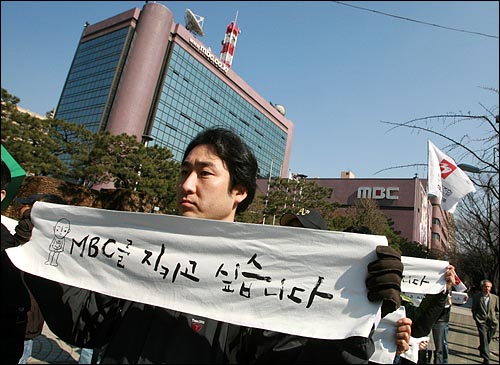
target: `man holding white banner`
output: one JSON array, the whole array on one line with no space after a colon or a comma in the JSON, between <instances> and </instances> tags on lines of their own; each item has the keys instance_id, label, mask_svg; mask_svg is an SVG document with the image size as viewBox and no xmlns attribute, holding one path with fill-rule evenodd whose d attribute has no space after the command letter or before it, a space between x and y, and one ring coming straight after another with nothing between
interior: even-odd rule
<instances>
[{"instance_id":1,"label":"man holding white banner","mask_svg":"<svg viewBox=\"0 0 500 365\"><path fill-rule=\"evenodd\" d=\"M428 139L428 194L437 197L438 201L443 209L451 213L454 212L459 201L469 193L477 191L469 177L457 165L453 159L441 151Z\"/></svg>"},{"instance_id":2,"label":"man holding white banner","mask_svg":"<svg viewBox=\"0 0 500 365\"><path fill-rule=\"evenodd\" d=\"M376 313L381 304L386 314L398 308L403 266L399 255L388 248L386 238L312 230L298 234L291 228L261 226L233 223L236 213L244 211L252 201L256 188L257 162L252 152L235 133L222 129L208 129L197 136L189 145L184 155L177 190L177 206L181 217L167 217L153 214L99 211L91 208L67 207L38 203L33 208L34 231L32 241L9 252L12 261L26 272L25 281L37 299L50 329L64 341L82 347L105 348L101 363L258 363L277 350L271 347L260 353L249 347L249 326L280 332L311 337L298 348L273 354L277 362L338 363L367 363L374 350L371 335ZM65 247L55 265L43 265L52 237ZM335 265L323 265L324 257L332 258L332 249L348 266L335 273ZM224 250L243 254L254 253L247 262L237 263L231 270L228 263L232 259ZM345 248L325 244L325 235L352 243ZM226 296L220 301L220 285L217 297L209 290L215 274ZM282 267L287 276L282 278L280 286L272 287L269 283L280 274L271 270ZM339 305L346 318L329 318L329 309ZM312 252L299 252L295 249L306 236ZM398 331L406 332L408 343L411 320L401 320ZM245 278L238 297L232 285L240 277ZM65 219L65 236L58 235L57 228L61 219ZM179 261L177 267L169 269L162 258ZM337 321L338 325L324 328L321 321ZM328 287L324 281L336 275L338 280ZM245 245L238 245L228 237L240 237ZM28 250L40 257L29 262ZM216 272L204 271L209 264L215 264ZM272 274L262 275L263 262ZM222 258L222 262L213 262L214 252ZM246 301L259 288L261 295ZM361 287L366 278L370 284L368 289ZM129 239L116 239L123 231ZM173 285L176 279L183 282L183 287ZM190 265L180 271L181 261ZM147 239L156 246L138 242ZM359 323L354 326L344 326L344 322ZM308 272L317 267L319 275ZM187 223L191 236L185 236ZM288 251L288 262L282 258ZM303 313L303 319L293 313ZM302 261L310 263L305 269ZM313 323L306 323L309 315ZM290 290L289 282L296 283ZM268 310L259 312L264 305Z\"/></svg>"}]
</instances>

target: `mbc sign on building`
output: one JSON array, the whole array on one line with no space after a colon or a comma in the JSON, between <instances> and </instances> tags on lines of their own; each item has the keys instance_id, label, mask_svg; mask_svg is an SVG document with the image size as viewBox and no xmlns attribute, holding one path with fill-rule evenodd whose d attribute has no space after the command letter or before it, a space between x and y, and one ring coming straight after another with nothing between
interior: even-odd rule
<instances>
[{"instance_id":1,"label":"mbc sign on building","mask_svg":"<svg viewBox=\"0 0 500 365\"><path fill-rule=\"evenodd\" d=\"M357 198L380 199L396 200L400 197L396 194L399 192L399 187L386 187L388 188L380 187L359 187L357 193Z\"/></svg>"}]
</instances>

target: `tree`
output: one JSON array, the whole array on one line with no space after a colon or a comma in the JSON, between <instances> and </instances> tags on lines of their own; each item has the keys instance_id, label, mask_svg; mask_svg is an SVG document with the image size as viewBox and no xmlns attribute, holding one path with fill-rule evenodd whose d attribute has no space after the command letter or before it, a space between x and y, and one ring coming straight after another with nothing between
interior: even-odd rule
<instances>
[{"instance_id":1,"label":"tree","mask_svg":"<svg viewBox=\"0 0 500 365\"><path fill-rule=\"evenodd\" d=\"M297 210L303 207L310 207L319 211L328 223L331 219L338 205L328 201L333 195L333 189L329 188L320 187L316 182L303 179L293 179L277 178L270 181L268 194L260 196L260 203L264 206L261 217L262 221L266 224L280 224L275 220L290 210Z\"/></svg>"},{"instance_id":2,"label":"tree","mask_svg":"<svg viewBox=\"0 0 500 365\"><path fill-rule=\"evenodd\" d=\"M11 95L4 89L2 89L2 110L1 125L2 135L1 139L3 144L24 169L28 175L48 176L51 175L63 175L68 173L68 168L58 157L58 153L62 149L54 138L54 134L49 121L30 116L29 114L21 112L17 110L17 103L21 100Z\"/></svg>"},{"instance_id":3,"label":"tree","mask_svg":"<svg viewBox=\"0 0 500 365\"><path fill-rule=\"evenodd\" d=\"M137 141L136 137L125 134L113 135L106 131L95 136L95 141L86 160L80 160L84 168L79 170L81 175L75 177L84 182L85 186L91 187L103 184L110 184L115 188L144 192L150 195L153 204L163 211L173 212L176 193L176 185L180 164L173 159L173 155L169 149L158 146L148 147Z\"/></svg>"},{"instance_id":4,"label":"tree","mask_svg":"<svg viewBox=\"0 0 500 365\"><path fill-rule=\"evenodd\" d=\"M494 197L494 188L488 188L484 187L476 194L466 196L460 207L456 213L456 238L459 243L455 257L457 257L464 272L469 282L478 285L481 280L486 278L492 281L495 287L498 291L499 264L498 260L499 250L499 204L498 199ZM468 263L475 263L469 266Z\"/></svg>"},{"instance_id":5,"label":"tree","mask_svg":"<svg viewBox=\"0 0 500 365\"><path fill-rule=\"evenodd\" d=\"M146 148L146 154L148 158L144 160L138 185L138 190L145 192L154 199L154 205L160 207L162 211L172 213L175 211L177 186L178 175L180 171L180 163L174 160L172 152L168 149L155 145L155 146Z\"/></svg>"},{"instance_id":6,"label":"tree","mask_svg":"<svg viewBox=\"0 0 500 365\"><path fill-rule=\"evenodd\" d=\"M373 199L357 199L352 206L348 208L341 214L337 214L337 217L333 221L334 230L343 231L352 226L358 227L363 226L367 227L373 234L386 236L389 246L401 252L401 244L407 241L399 235L401 234L393 229L394 222L385 215L378 207L376 203Z\"/></svg>"},{"instance_id":7,"label":"tree","mask_svg":"<svg viewBox=\"0 0 500 365\"><path fill-rule=\"evenodd\" d=\"M257 192L252 203L250 205L245 211L236 215L236 221L241 222L247 223L262 224L266 198L265 194Z\"/></svg>"},{"instance_id":8,"label":"tree","mask_svg":"<svg viewBox=\"0 0 500 365\"><path fill-rule=\"evenodd\" d=\"M478 167L479 174L469 175L478 190L474 193L469 194L459 203L454 215L456 230L455 234L456 248L449 253L449 260L457 266L460 276L469 279L469 285L479 286L479 281L486 278L492 281L495 288L499 288L498 252L500 243L499 238L499 161L499 127L498 104L488 108L481 104L484 113L476 115L460 113L451 113L444 115L437 115L420 118L404 122L382 122L390 125L394 128L408 128L414 131L427 133L446 140L449 144L445 149L448 153L456 155L456 161L467 161L470 165ZM452 131L458 130L455 126L466 123L468 133L456 136L451 136ZM498 89L484 88L490 91L499 94ZM413 164L394 168L414 166L425 164Z\"/></svg>"},{"instance_id":9,"label":"tree","mask_svg":"<svg viewBox=\"0 0 500 365\"><path fill-rule=\"evenodd\" d=\"M180 165L174 160L171 151L167 148L158 146L146 147L133 136L125 135L112 135L108 132L94 134L81 125L53 119L40 119L18 111L17 104L20 99L10 94L2 88L2 143L25 170L28 175L57 177L90 187L111 182L113 188L142 192L150 195L151 203L162 211L173 212L176 192L176 183Z\"/></svg>"},{"instance_id":10,"label":"tree","mask_svg":"<svg viewBox=\"0 0 500 365\"><path fill-rule=\"evenodd\" d=\"M124 133L120 135L113 135L107 130L96 135L94 143L85 163L86 169L82 172L86 175L81 177L84 181L84 185L90 187L103 184L112 184L114 188L122 188L128 190L132 190L135 188L139 178L140 165L145 155L144 149L141 149L141 145L134 136L130 136Z\"/></svg>"},{"instance_id":11,"label":"tree","mask_svg":"<svg viewBox=\"0 0 500 365\"><path fill-rule=\"evenodd\" d=\"M424 246L418 242L415 242L405 241L400 243L400 245L401 255L410 257L425 258L430 258Z\"/></svg>"}]
</instances>

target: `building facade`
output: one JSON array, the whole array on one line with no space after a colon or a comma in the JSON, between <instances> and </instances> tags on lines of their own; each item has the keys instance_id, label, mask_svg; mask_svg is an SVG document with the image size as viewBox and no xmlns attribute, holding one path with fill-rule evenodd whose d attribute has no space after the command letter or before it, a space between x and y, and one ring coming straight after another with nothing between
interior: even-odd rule
<instances>
[{"instance_id":1,"label":"building facade","mask_svg":"<svg viewBox=\"0 0 500 365\"><path fill-rule=\"evenodd\" d=\"M85 26L56 109L55 118L84 125L93 132L109 131L113 134L126 133L149 145L158 145L169 148L176 159L180 161L185 148L195 135L205 128L218 126L232 129L238 133L253 150L259 163L260 176L285 176L288 170L294 126L292 122L285 118L283 111L277 109L254 90L206 46L182 25L175 23L172 12L162 4L151 2L145 4L141 10L134 8L95 24Z\"/></svg>"},{"instance_id":2,"label":"building facade","mask_svg":"<svg viewBox=\"0 0 500 365\"><path fill-rule=\"evenodd\" d=\"M314 181L321 187L332 188L333 192L330 202L338 203L341 210L353 206L358 199L371 199L375 201L380 211L394 222L393 228L409 241L417 242L429 250L434 250L446 253L450 250L449 244L450 240L448 228L450 218L441 208L439 204L432 204L427 195L427 180L416 177L407 179L385 178L372 179L366 178L355 178L351 172L341 172L341 178L307 178L307 181ZM260 194L266 194L268 180L259 178L258 185Z\"/></svg>"}]
</instances>

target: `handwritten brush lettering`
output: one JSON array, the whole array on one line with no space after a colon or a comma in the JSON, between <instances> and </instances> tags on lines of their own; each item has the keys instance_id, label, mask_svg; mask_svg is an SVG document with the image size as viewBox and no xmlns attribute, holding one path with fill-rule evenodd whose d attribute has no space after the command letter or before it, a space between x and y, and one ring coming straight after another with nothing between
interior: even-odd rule
<instances>
[{"instance_id":1,"label":"handwritten brush lettering","mask_svg":"<svg viewBox=\"0 0 500 365\"><path fill-rule=\"evenodd\" d=\"M421 286L424 284L429 284L429 281L426 280L426 276L425 275L422 277L421 278L417 277L407 276L403 275L402 282L404 282L413 285Z\"/></svg>"}]
</instances>

